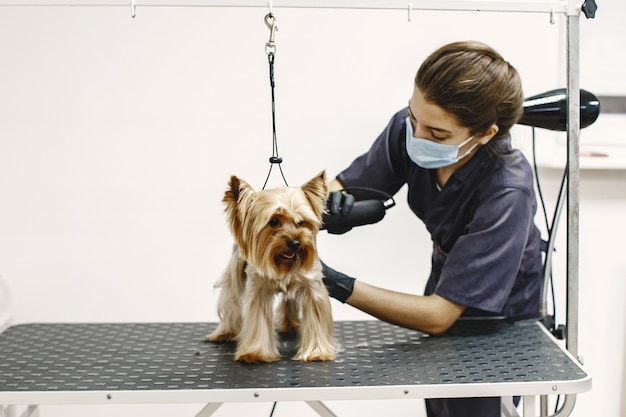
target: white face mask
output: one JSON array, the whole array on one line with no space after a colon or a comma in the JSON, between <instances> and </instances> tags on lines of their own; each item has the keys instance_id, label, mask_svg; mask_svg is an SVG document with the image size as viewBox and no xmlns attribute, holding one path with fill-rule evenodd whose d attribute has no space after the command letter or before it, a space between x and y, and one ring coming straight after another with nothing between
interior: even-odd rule
<instances>
[{"instance_id":1,"label":"white face mask","mask_svg":"<svg viewBox=\"0 0 626 417\"><path fill-rule=\"evenodd\" d=\"M470 142L474 137L474 135L460 144L456 145L449 145L437 143L426 139L413 137L413 130L409 116L406 119L406 146L407 152L412 161L422 168L433 169L448 166L457 162L472 152L472 151L479 143L475 143L467 152L459 156L459 152L460 148Z\"/></svg>"}]
</instances>

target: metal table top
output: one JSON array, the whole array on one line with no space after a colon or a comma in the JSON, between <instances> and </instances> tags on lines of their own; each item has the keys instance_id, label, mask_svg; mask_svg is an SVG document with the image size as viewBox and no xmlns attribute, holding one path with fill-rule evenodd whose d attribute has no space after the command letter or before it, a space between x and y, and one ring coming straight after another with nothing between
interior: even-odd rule
<instances>
[{"instance_id":1,"label":"metal table top","mask_svg":"<svg viewBox=\"0 0 626 417\"><path fill-rule=\"evenodd\" d=\"M342 348L335 361L304 363L289 359L296 353L297 339L294 335L281 336L279 346L284 358L277 362L264 364L244 364L233 361L234 343L213 344L202 341L217 323L101 323L27 324L10 327L0 335L0 404L107 403L155 403L367 399L422 398L482 396L570 394L590 390L591 379L571 356L535 321L512 323L495 320L460 320L443 336L434 337L378 321L340 321L335 323L335 331Z\"/></svg>"}]
</instances>

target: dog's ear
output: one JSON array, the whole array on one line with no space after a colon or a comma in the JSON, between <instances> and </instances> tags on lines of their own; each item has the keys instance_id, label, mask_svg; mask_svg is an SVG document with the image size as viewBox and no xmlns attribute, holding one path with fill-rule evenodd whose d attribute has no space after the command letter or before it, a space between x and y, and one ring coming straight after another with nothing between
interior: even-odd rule
<instances>
[{"instance_id":1,"label":"dog's ear","mask_svg":"<svg viewBox=\"0 0 626 417\"><path fill-rule=\"evenodd\" d=\"M240 182L239 178L233 175L230 179L229 186L224 195L223 202L227 204L234 204L238 201L240 190L239 191L240 186Z\"/></svg>"},{"instance_id":2,"label":"dog's ear","mask_svg":"<svg viewBox=\"0 0 626 417\"><path fill-rule=\"evenodd\" d=\"M324 170L301 187L314 210L317 216L320 220L326 208L326 202L329 192L328 184L326 180L326 171Z\"/></svg>"},{"instance_id":3,"label":"dog's ear","mask_svg":"<svg viewBox=\"0 0 626 417\"><path fill-rule=\"evenodd\" d=\"M225 205L225 211L227 215L231 230L237 241L241 244L243 224L245 213L255 195L255 192L249 184L235 176L231 176L228 189L226 190L222 201Z\"/></svg>"},{"instance_id":4,"label":"dog's ear","mask_svg":"<svg viewBox=\"0 0 626 417\"><path fill-rule=\"evenodd\" d=\"M238 201L241 193L241 189L242 181L237 177L232 175L228 184L228 188L224 195L223 202L227 204L236 204Z\"/></svg>"},{"instance_id":5,"label":"dog's ear","mask_svg":"<svg viewBox=\"0 0 626 417\"><path fill-rule=\"evenodd\" d=\"M248 183L233 175L230 179L228 188L225 193L222 201L228 205L230 204L235 205L248 195L254 194L254 190L252 188Z\"/></svg>"}]
</instances>

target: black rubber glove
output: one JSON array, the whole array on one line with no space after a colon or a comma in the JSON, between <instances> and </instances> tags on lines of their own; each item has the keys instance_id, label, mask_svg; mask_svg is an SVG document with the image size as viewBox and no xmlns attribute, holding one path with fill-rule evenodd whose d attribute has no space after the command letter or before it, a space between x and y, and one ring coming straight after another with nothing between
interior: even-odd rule
<instances>
[{"instance_id":1,"label":"black rubber glove","mask_svg":"<svg viewBox=\"0 0 626 417\"><path fill-rule=\"evenodd\" d=\"M352 295L355 279L344 274L329 267L325 264L322 261L323 281L328 291L330 296L338 300L343 303Z\"/></svg>"},{"instance_id":2,"label":"black rubber glove","mask_svg":"<svg viewBox=\"0 0 626 417\"><path fill-rule=\"evenodd\" d=\"M327 212L326 216L346 216L350 214L355 202L355 197L351 194L339 191L330 191L327 203ZM327 232L333 234L342 234L352 229L352 226L333 226L333 222L327 221L326 228Z\"/></svg>"}]
</instances>

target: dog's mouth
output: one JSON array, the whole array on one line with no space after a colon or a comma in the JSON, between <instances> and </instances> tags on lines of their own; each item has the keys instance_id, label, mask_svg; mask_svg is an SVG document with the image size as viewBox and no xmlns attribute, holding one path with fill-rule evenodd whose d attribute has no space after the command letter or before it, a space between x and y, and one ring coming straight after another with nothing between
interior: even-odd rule
<instances>
[{"instance_id":1,"label":"dog's mouth","mask_svg":"<svg viewBox=\"0 0 626 417\"><path fill-rule=\"evenodd\" d=\"M297 255L297 252L288 250L289 251L284 251L280 253L279 253L278 257L284 260L290 261L296 259Z\"/></svg>"}]
</instances>

